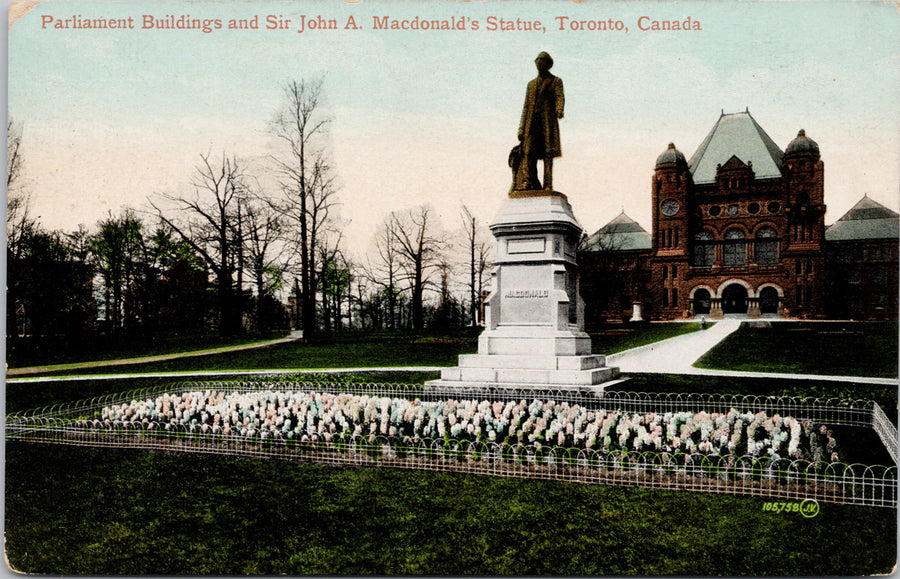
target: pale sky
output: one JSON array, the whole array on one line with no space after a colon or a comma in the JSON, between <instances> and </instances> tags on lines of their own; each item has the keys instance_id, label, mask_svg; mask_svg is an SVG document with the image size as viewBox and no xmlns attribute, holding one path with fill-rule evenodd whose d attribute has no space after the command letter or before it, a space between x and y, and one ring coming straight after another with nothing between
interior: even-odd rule
<instances>
[{"instance_id":1,"label":"pale sky","mask_svg":"<svg viewBox=\"0 0 900 579\"><path fill-rule=\"evenodd\" d=\"M349 253L360 255L370 245L376 226L388 212L430 202L448 230L457 226L463 202L485 223L490 221L509 189L508 151L515 145L525 86L535 75L533 60L544 49L556 60L552 72L564 80L567 107L561 125L563 157L555 163L554 187L568 196L583 227L591 233L623 211L650 229L650 182L656 158L671 141L689 158L721 114L748 110L783 151L801 128L819 144L825 167L826 223L834 222L865 194L895 210L900 210L900 12L894 2L525 1L331 2L302 0L289 2L44 2L29 12L9 31L8 112L24 129L25 182L43 226L71 230L83 223L90 229L111 210L145 207L148 195L186 193L200 153L229 154L254 162L260 174L273 143L266 126L280 104L284 82L325 73L325 108L332 119L330 136ZM143 30L143 15L208 19L259 18L261 30ZM464 31L373 30L374 17L466 20ZM55 19L134 18L135 30L57 30L47 16ZM621 20L626 31L559 31L560 17L598 21ZM654 32L638 30L641 18L698 22L703 30ZM545 31L488 31L490 17L541 21ZM339 30L296 30L301 15L337 20ZM293 19L288 30L264 30L266 15ZM361 30L344 29L350 15Z\"/></svg>"}]
</instances>

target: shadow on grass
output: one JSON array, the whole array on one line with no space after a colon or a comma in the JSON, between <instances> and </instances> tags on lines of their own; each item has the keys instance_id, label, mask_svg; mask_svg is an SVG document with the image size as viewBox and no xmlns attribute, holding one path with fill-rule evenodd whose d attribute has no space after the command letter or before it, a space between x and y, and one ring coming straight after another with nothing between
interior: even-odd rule
<instances>
[{"instance_id":1,"label":"shadow on grass","mask_svg":"<svg viewBox=\"0 0 900 579\"><path fill-rule=\"evenodd\" d=\"M700 368L741 371L774 372L897 378L898 374L898 324L894 322L818 322L814 323L778 322L767 325L744 325L701 358L695 365Z\"/></svg>"},{"instance_id":2,"label":"shadow on grass","mask_svg":"<svg viewBox=\"0 0 900 579\"><path fill-rule=\"evenodd\" d=\"M396 470L316 467L268 461L14 443L7 445L6 512L6 548L10 564L17 571L48 574L394 574L709 575L858 575L890 572L896 560L896 510L823 504L817 517L809 520L796 513L775 514L763 510L764 499Z\"/></svg>"}]
</instances>

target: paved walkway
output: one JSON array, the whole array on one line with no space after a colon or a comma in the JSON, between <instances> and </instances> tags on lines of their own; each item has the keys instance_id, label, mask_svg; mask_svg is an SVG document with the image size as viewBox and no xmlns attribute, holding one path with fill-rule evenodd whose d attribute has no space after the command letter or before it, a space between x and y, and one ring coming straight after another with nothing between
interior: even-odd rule
<instances>
[{"instance_id":1,"label":"paved walkway","mask_svg":"<svg viewBox=\"0 0 900 579\"><path fill-rule=\"evenodd\" d=\"M699 358L740 327L741 321L725 319L717 322L708 329L678 336L658 342L607 356L607 365L619 367L623 373L691 373L695 370L692 366Z\"/></svg>"}]
</instances>

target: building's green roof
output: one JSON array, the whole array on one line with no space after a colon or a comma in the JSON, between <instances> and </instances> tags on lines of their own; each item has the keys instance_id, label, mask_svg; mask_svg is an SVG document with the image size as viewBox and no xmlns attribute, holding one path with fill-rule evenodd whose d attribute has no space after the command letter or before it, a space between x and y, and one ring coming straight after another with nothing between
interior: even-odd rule
<instances>
[{"instance_id":1,"label":"building's green roof","mask_svg":"<svg viewBox=\"0 0 900 579\"><path fill-rule=\"evenodd\" d=\"M756 179L778 178L782 176L781 167L783 152L756 122L747 110L741 113L729 114L722 114L715 125L691 158L689 164L694 183L703 184L715 182L717 166L726 163L733 155L746 164L752 163Z\"/></svg>"},{"instance_id":2,"label":"building's green roof","mask_svg":"<svg viewBox=\"0 0 900 579\"><path fill-rule=\"evenodd\" d=\"M585 251L619 251L648 250L652 249L652 243L651 236L635 221L629 217L624 212L589 237L584 245Z\"/></svg>"},{"instance_id":3,"label":"building's green roof","mask_svg":"<svg viewBox=\"0 0 900 579\"><path fill-rule=\"evenodd\" d=\"M899 214L865 196L835 223L827 228L825 233L826 241L845 241L883 239L897 239L900 235L900 216Z\"/></svg>"}]
</instances>

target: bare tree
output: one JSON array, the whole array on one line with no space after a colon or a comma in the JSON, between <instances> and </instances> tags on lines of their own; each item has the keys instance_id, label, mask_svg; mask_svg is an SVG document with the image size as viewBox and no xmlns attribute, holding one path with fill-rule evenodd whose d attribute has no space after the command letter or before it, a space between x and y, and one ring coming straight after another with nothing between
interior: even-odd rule
<instances>
[{"instance_id":1,"label":"bare tree","mask_svg":"<svg viewBox=\"0 0 900 579\"><path fill-rule=\"evenodd\" d=\"M240 331L241 313L234 295L234 282L233 275L237 270L241 252L236 250L241 244L238 224L240 220L239 210L240 199L246 190L242 169L237 160L224 154L220 162L213 162L210 154L202 155L192 182L193 193L182 197L163 194L162 198L175 203L183 218L170 218L151 201L161 220L174 231L199 254L216 277L220 334L230 335Z\"/></svg>"},{"instance_id":2,"label":"bare tree","mask_svg":"<svg viewBox=\"0 0 900 579\"><path fill-rule=\"evenodd\" d=\"M490 253L492 245L484 231L467 207L463 204L461 217L467 251L469 280L468 285L470 300L470 319L472 327L476 327L480 321L481 303L485 285L484 274L490 266Z\"/></svg>"},{"instance_id":3,"label":"bare tree","mask_svg":"<svg viewBox=\"0 0 900 579\"><path fill-rule=\"evenodd\" d=\"M395 329L397 321L397 303L399 294L398 281L401 260L393 231L393 221L392 216L388 216L382 223L376 233L375 242L375 255L368 258L367 265L363 268L365 277L371 282L380 288L380 293L387 305L387 321L386 326L390 329Z\"/></svg>"},{"instance_id":4,"label":"bare tree","mask_svg":"<svg viewBox=\"0 0 900 579\"><path fill-rule=\"evenodd\" d=\"M21 178L23 163L21 148L24 129L9 118L8 126L7 221L7 321L7 335L14 339L18 338L16 313L23 301L25 288L22 271L28 238L38 231L37 221L30 216L29 197L21 185Z\"/></svg>"},{"instance_id":5,"label":"bare tree","mask_svg":"<svg viewBox=\"0 0 900 579\"><path fill-rule=\"evenodd\" d=\"M257 331L264 331L270 329L266 314L266 305L272 298L273 293L282 287L285 267L283 260L284 248L281 239L284 232L281 216L257 195L241 199L240 212L241 218L238 224L244 249L247 255L244 265L251 277L257 293L256 322Z\"/></svg>"},{"instance_id":6,"label":"bare tree","mask_svg":"<svg viewBox=\"0 0 900 579\"><path fill-rule=\"evenodd\" d=\"M342 303L350 284L350 267L340 248L341 235L337 234L328 239L323 239L318 247L318 260L320 267L319 278L321 289L322 318L327 331L340 331L342 324Z\"/></svg>"},{"instance_id":7,"label":"bare tree","mask_svg":"<svg viewBox=\"0 0 900 579\"><path fill-rule=\"evenodd\" d=\"M21 147L23 136L23 127L16 124L12 119L8 119L8 128L7 217L7 247L8 257L15 258L21 257L22 241L36 226L36 221L30 215L30 198L21 185L21 180L23 165L23 159Z\"/></svg>"},{"instance_id":8,"label":"bare tree","mask_svg":"<svg viewBox=\"0 0 900 579\"><path fill-rule=\"evenodd\" d=\"M271 204L286 221L299 229L299 239L294 240L299 261L301 328L308 339L316 329L317 245L326 229L333 226L331 211L336 204L336 189L330 166L320 141L324 137L329 119L321 114L320 107L323 79L318 77L310 80L291 81L284 86L285 101L270 125L270 133L281 142L283 149L271 157L282 191L282 196Z\"/></svg>"},{"instance_id":9,"label":"bare tree","mask_svg":"<svg viewBox=\"0 0 900 579\"><path fill-rule=\"evenodd\" d=\"M20 150L23 134L23 128L16 125L11 117L8 121L8 162L7 185L8 189L12 188L13 184L18 181L21 173L22 161Z\"/></svg>"},{"instance_id":10,"label":"bare tree","mask_svg":"<svg viewBox=\"0 0 900 579\"><path fill-rule=\"evenodd\" d=\"M423 304L425 287L431 284L429 274L440 267L445 240L440 234L438 226L429 206L424 205L409 210L391 213L391 231L411 293L412 324L414 329L422 329L424 325L424 311Z\"/></svg>"}]
</instances>

